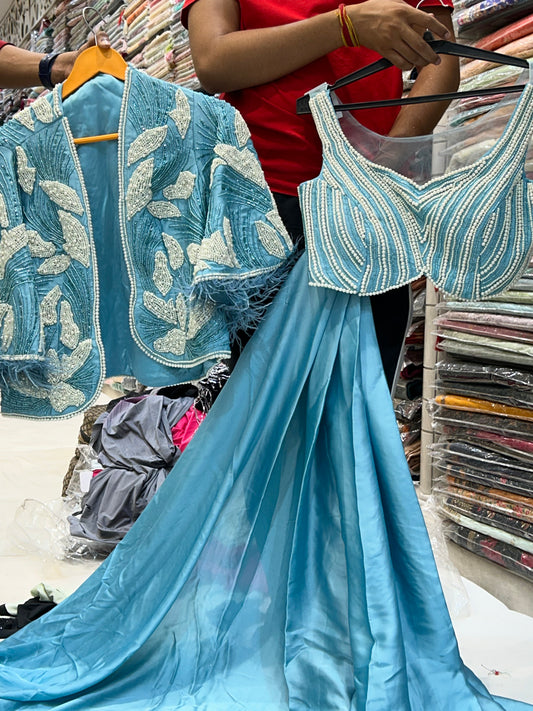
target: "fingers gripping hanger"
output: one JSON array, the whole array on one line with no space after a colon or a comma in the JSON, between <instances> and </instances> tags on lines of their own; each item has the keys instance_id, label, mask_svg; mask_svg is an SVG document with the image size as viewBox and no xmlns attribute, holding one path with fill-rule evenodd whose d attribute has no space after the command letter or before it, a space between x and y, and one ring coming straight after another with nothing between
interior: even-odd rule
<instances>
[{"instance_id":1,"label":"fingers gripping hanger","mask_svg":"<svg viewBox=\"0 0 533 711\"><path fill-rule=\"evenodd\" d=\"M126 73L127 65L121 55L115 50L111 48L103 48L98 45L97 35L95 31L95 45L81 52L74 63L72 71L62 85L62 99L64 100L85 83L101 73L110 75L120 80L124 81ZM73 143L78 144L117 139L119 133L111 133L94 136L90 136L75 138ZM83 19L91 31L93 29L89 23L86 16L87 11L91 11L97 14L103 23L105 21L100 12L93 7L85 7L82 12Z\"/></svg>"},{"instance_id":2,"label":"fingers gripping hanger","mask_svg":"<svg viewBox=\"0 0 533 711\"><path fill-rule=\"evenodd\" d=\"M525 88L524 84L494 88L476 89L463 91L402 98L341 104L336 104L335 108L340 111L344 110L348 111L441 101L449 101L460 98L486 96L519 92ZM435 53L482 60L494 63L515 66L526 69L530 66L526 60L445 40L434 40L430 32L425 32L424 38ZM393 65L389 60L383 58L339 79L332 85L325 85L328 91L332 92L358 80L376 73ZM311 91L296 100L296 114L311 114L309 102Z\"/></svg>"}]
</instances>

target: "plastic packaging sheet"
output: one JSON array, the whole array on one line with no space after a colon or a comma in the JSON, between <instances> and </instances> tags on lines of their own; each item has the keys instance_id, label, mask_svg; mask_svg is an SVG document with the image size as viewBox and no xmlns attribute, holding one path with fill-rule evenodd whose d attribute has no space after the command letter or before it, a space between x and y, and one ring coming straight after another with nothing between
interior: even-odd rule
<instances>
[{"instance_id":1,"label":"plastic packaging sheet","mask_svg":"<svg viewBox=\"0 0 533 711\"><path fill-rule=\"evenodd\" d=\"M36 554L45 559L68 560L97 559L102 557L98 552L88 546L83 540L71 536L67 519L77 508L70 502L64 499L58 499L46 502L42 502L34 499L26 499L16 510L8 534L11 540L18 548L27 553Z\"/></svg>"},{"instance_id":2,"label":"plastic packaging sheet","mask_svg":"<svg viewBox=\"0 0 533 711\"><path fill-rule=\"evenodd\" d=\"M459 410L436 406L432 406L432 423L437 432L454 435L459 430L481 431L528 442L533 442L533 421L495 414L465 410Z\"/></svg>"},{"instance_id":3,"label":"plastic packaging sheet","mask_svg":"<svg viewBox=\"0 0 533 711\"><path fill-rule=\"evenodd\" d=\"M522 317L533 318L533 305L509 303L504 303L486 300L488 301L470 302L447 301L437 305L437 311L444 310L465 311L471 313L485 313L507 315Z\"/></svg>"},{"instance_id":4,"label":"plastic packaging sheet","mask_svg":"<svg viewBox=\"0 0 533 711\"><path fill-rule=\"evenodd\" d=\"M493 500L491 496L486 496L479 491L469 491L460 487L446 486L442 489L437 487L435 494L439 496L442 510L445 516L453 518L455 513L492 527L499 529L517 537L516 546L525 547L533 553L533 520L531 516L533 510L530 504L517 507L516 504L502 500ZM518 515L515 508L519 509Z\"/></svg>"},{"instance_id":5,"label":"plastic packaging sheet","mask_svg":"<svg viewBox=\"0 0 533 711\"><path fill-rule=\"evenodd\" d=\"M431 543L448 608L452 617L456 618L466 616L470 613L470 601L463 582L456 568L450 559L446 542L445 525L439 512L438 500L433 496L424 496L419 493L418 498Z\"/></svg>"},{"instance_id":6,"label":"plastic packaging sheet","mask_svg":"<svg viewBox=\"0 0 533 711\"><path fill-rule=\"evenodd\" d=\"M482 532L476 531L455 521L447 521L446 526L446 535L457 544L489 560L493 561L533 582L533 555L513 546L507 542L502 541Z\"/></svg>"}]
</instances>

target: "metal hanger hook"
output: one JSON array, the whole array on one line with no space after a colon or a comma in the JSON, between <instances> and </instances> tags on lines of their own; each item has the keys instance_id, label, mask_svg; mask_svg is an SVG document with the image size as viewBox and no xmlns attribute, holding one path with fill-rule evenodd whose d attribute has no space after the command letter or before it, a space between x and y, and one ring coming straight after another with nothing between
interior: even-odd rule
<instances>
[{"instance_id":1,"label":"metal hanger hook","mask_svg":"<svg viewBox=\"0 0 533 711\"><path fill-rule=\"evenodd\" d=\"M89 22L86 16L86 11L91 11L97 15L100 19L101 23L105 26L106 21L100 12L100 11L95 8L90 6L85 6L82 11L82 15L83 19L89 30L89 31L94 33L96 46L98 46L97 32L94 29Z\"/></svg>"}]
</instances>

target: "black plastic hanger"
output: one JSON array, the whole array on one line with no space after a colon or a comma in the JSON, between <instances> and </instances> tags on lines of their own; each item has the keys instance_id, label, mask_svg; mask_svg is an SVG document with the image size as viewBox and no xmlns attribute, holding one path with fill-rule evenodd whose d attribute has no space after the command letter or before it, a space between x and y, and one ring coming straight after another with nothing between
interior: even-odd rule
<instances>
[{"instance_id":1,"label":"black plastic hanger","mask_svg":"<svg viewBox=\"0 0 533 711\"><path fill-rule=\"evenodd\" d=\"M468 90L464 91L394 99L369 101L335 105L336 110L354 110L395 106L441 101L449 101L460 98L484 96L521 92L526 85L518 85ZM424 38L435 53L451 55L524 68L529 68L528 62L523 59L444 40L433 40L431 33L425 33ZM339 79L332 85L326 85L327 90L331 92L365 77L372 75L393 65L389 60L383 58ZM296 100L296 114L311 114L309 102L310 94L308 93Z\"/></svg>"}]
</instances>

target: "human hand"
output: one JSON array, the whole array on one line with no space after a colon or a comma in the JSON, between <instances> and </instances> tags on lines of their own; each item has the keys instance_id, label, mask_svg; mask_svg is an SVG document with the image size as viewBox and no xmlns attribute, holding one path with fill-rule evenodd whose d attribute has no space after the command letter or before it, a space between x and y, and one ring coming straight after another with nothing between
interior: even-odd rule
<instances>
[{"instance_id":1,"label":"human hand","mask_svg":"<svg viewBox=\"0 0 533 711\"><path fill-rule=\"evenodd\" d=\"M103 49L111 49L111 44L108 35L103 31L97 31L95 36L92 32L87 41L76 51L65 52L59 55L52 66L51 75L52 81L54 85L63 81L68 77L71 72L75 62L78 57L83 51L96 44Z\"/></svg>"},{"instance_id":2,"label":"human hand","mask_svg":"<svg viewBox=\"0 0 533 711\"><path fill-rule=\"evenodd\" d=\"M355 5L347 5L346 10L351 19L361 45L373 50L389 60L396 66L405 71L410 69L414 66L418 68L431 64L439 64L441 59L421 36L427 29L434 35L444 39L450 38L450 33L447 27L437 20L433 14L412 7L402 0L367 0Z\"/></svg>"}]
</instances>

